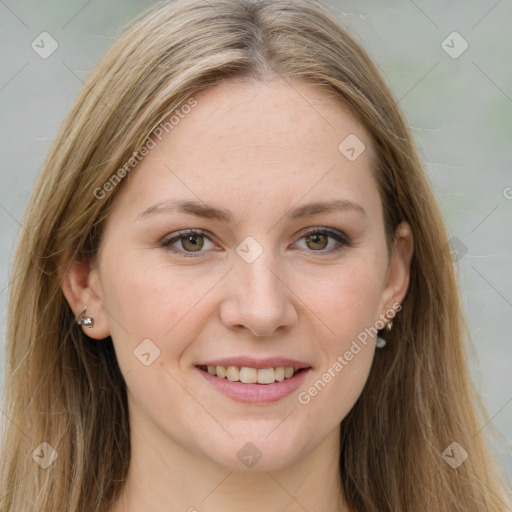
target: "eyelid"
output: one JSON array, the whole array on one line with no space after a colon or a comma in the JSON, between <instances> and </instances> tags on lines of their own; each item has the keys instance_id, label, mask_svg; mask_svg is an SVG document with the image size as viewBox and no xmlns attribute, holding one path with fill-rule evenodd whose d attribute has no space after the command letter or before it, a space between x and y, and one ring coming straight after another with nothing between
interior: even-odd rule
<instances>
[{"instance_id":1,"label":"eyelid","mask_svg":"<svg viewBox=\"0 0 512 512\"><path fill-rule=\"evenodd\" d=\"M311 250L306 252L321 255L334 253L352 245L350 238L342 231L332 228L318 226L307 228L302 231L297 241L299 241L306 237L316 234L324 234L336 240L338 245L327 250L323 250L315 251ZM208 239L211 243L215 243L214 238L210 233L200 228L190 228L185 230L181 230L162 240L161 245L176 254L183 255L186 257L198 257L200 254L209 251L186 251L173 248L170 248L171 244L189 235L197 235Z\"/></svg>"},{"instance_id":2,"label":"eyelid","mask_svg":"<svg viewBox=\"0 0 512 512\"><path fill-rule=\"evenodd\" d=\"M316 234L326 234L337 240L338 242L348 246L352 244L351 240L348 235L342 231L336 229L325 227L315 227L311 228L307 228L302 234L300 238L302 238L306 236L310 236Z\"/></svg>"},{"instance_id":3,"label":"eyelid","mask_svg":"<svg viewBox=\"0 0 512 512\"><path fill-rule=\"evenodd\" d=\"M161 242L161 246L176 254L195 257L199 256L203 252L207 251L196 251L198 252L180 250L172 247L170 245L184 238L188 235L196 235L201 236L207 239L212 243L214 243L214 237L206 231L200 228L188 228L190 229L181 230L177 232L173 233L169 236L164 237Z\"/></svg>"}]
</instances>

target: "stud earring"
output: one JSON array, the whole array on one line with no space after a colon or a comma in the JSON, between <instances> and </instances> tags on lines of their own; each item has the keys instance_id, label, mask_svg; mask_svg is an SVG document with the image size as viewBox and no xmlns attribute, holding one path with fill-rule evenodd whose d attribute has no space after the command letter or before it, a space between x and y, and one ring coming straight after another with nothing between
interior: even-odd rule
<instances>
[{"instance_id":1,"label":"stud earring","mask_svg":"<svg viewBox=\"0 0 512 512\"><path fill-rule=\"evenodd\" d=\"M376 346L378 348L383 348L387 344L386 340L379 335L377 335ZM390 319L385 326L386 331L390 331L392 329L393 323Z\"/></svg>"},{"instance_id":2,"label":"stud earring","mask_svg":"<svg viewBox=\"0 0 512 512\"><path fill-rule=\"evenodd\" d=\"M92 317L86 316L82 316L85 312L88 306L84 306L81 311L77 316L75 319L78 325L90 328L92 328L94 324L94 320Z\"/></svg>"},{"instance_id":3,"label":"stud earring","mask_svg":"<svg viewBox=\"0 0 512 512\"><path fill-rule=\"evenodd\" d=\"M378 348L383 348L387 344L386 340L379 335L377 335L376 346Z\"/></svg>"}]
</instances>

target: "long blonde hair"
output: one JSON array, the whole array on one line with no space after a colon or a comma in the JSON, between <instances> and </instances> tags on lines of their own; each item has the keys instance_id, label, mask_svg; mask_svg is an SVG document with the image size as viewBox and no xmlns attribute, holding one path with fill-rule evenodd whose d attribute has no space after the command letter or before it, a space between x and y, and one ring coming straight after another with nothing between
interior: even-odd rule
<instances>
[{"instance_id":1,"label":"long blonde hair","mask_svg":"<svg viewBox=\"0 0 512 512\"><path fill-rule=\"evenodd\" d=\"M376 355L367 383L359 399L341 424L340 474L347 503L357 512L468 511L503 512L508 494L504 480L478 429L488 419L469 376L465 343L469 338L462 314L445 227L406 124L386 84L367 55L344 30L334 16L311 0L215 0L180 0L159 4L137 19L97 65L78 96L53 143L27 209L15 258L8 316L6 382L4 393L5 428L1 460L0 512L59 511L105 511L121 492L131 459L125 382L118 367L111 339L92 344L77 324L59 286L72 261L94 257L109 208L122 182L97 198L95 193L141 148L158 125L194 94L225 79L244 76L261 80L300 78L323 86L346 104L371 134L377 156L373 169L382 199L388 245L392 245L394 229L402 219L411 223L415 245L409 290L388 337L388 346ZM469 456L456 470L443 460L442 452L455 441ZM55 448L58 458L45 469L33 461L43 441Z\"/></svg>"}]
</instances>

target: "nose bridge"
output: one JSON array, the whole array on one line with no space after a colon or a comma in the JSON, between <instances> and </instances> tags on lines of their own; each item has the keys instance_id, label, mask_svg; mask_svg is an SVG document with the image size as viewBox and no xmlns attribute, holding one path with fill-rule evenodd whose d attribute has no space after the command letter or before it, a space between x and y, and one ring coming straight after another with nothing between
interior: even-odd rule
<instances>
[{"instance_id":1,"label":"nose bridge","mask_svg":"<svg viewBox=\"0 0 512 512\"><path fill-rule=\"evenodd\" d=\"M253 237L249 237L236 248L235 270L233 274L234 284L232 288L234 299L230 313L227 317L232 325L242 325L259 335L269 335L282 325L290 325L296 318L295 310L290 298L291 293L285 284L283 278L279 276L280 263L276 258L276 254L270 246L270 239L266 239L266 243L256 241Z\"/></svg>"},{"instance_id":2,"label":"nose bridge","mask_svg":"<svg viewBox=\"0 0 512 512\"><path fill-rule=\"evenodd\" d=\"M277 301L283 293L281 289L282 283L276 276L278 273L275 258L269 254L272 251L268 250L265 255L261 255L253 263L247 263L243 261L236 263L241 268L238 274L240 281L240 286L244 289L242 295L248 300L256 303L260 302L264 305L265 303Z\"/></svg>"}]
</instances>

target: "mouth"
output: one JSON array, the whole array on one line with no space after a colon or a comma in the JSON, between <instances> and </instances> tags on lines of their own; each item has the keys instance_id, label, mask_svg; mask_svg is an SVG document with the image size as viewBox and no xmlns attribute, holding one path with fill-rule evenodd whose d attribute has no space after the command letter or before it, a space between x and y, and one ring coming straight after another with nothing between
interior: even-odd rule
<instances>
[{"instance_id":1,"label":"mouth","mask_svg":"<svg viewBox=\"0 0 512 512\"><path fill-rule=\"evenodd\" d=\"M274 364L282 364L282 366L271 366L271 361L259 361L259 364L246 359L237 361L230 360L229 363L239 362L240 366L232 364L218 364L224 361L218 361L207 364L196 365L196 369L206 382L214 390L234 401L249 404L269 404L280 400L290 395L303 384L312 367L295 361L295 366L290 366L293 361L278 361L274 360Z\"/></svg>"},{"instance_id":2,"label":"mouth","mask_svg":"<svg viewBox=\"0 0 512 512\"><path fill-rule=\"evenodd\" d=\"M213 376L222 379L226 379L231 382L240 382L246 384L256 384L267 385L293 378L298 373L308 368L299 368L288 366L269 367L265 368L259 368L244 366L224 366L220 365L214 366L201 365L197 368Z\"/></svg>"}]
</instances>

